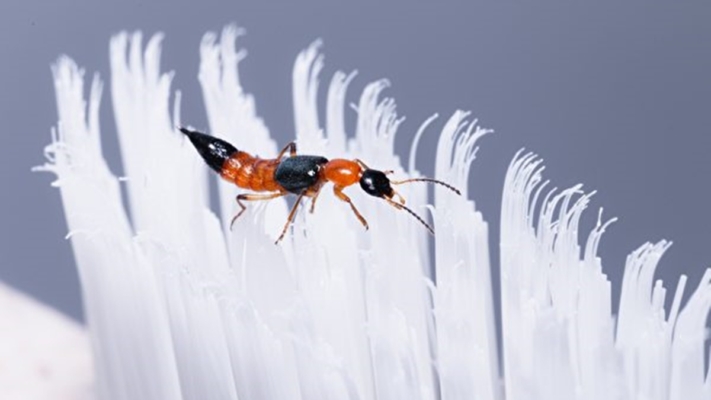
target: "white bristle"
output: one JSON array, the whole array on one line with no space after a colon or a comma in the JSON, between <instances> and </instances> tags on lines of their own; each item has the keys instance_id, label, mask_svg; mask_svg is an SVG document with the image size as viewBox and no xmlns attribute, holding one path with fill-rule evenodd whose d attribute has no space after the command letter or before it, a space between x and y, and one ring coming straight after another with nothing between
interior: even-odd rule
<instances>
[{"instance_id":1,"label":"white bristle","mask_svg":"<svg viewBox=\"0 0 711 400\"><path fill-rule=\"evenodd\" d=\"M711 383L705 362L706 320L711 308L711 270L707 271L685 307L680 304L687 277L682 277L673 296L654 276L656 266L671 242L643 245L627 258L617 323L613 316L610 285L596 253L602 234L613 220L599 220L581 247L580 218L594 194L583 192L581 184L559 192L542 179L543 163L534 153L517 153L505 178L501 218L501 310L495 309L487 222L469 198L469 175L484 129L464 111L456 111L443 126L436 152L435 178L460 189L462 196L439 184L431 206L426 183L414 182L394 186L411 210L437 229L432 266L427 229L407 212L366 194L356 184L345 191L370 225L366 232L347 204L333 196L331 184L324 186L313 214L306 198L281 243L274 243L286 221L287 201L249 202L247 212L229 229L237 208L235 196L243 191L222 180L219 185L220 216L209 210L208 171L188 140L178 131L180 95L170 104L172 74L160 72L161 35L155 35L144 48L141 34L120 33L111 40L111 93L125 173L125 184L110 172L101 153L98 110L102 84L94 77L88 101L83 98L83 72L66 56L53 65L59 121L42 168L56 173L80 277L94 354L97 398L112 400L159 399L393 399L578 400L615 399L709 399ZM382 96L390 83L383 79L366 85L356 104L357 126L345 126L344 117L355 74L336 73L331 80L323 122L319 119L318 88L323 62L320 40L299 54L293 70L297 153L361 160L376 170L393 170L393 181L421 178L414 163L419 138L430 130L436 115L425 121L414 137L407 172L394 152L395 136L402 122L393 99ZM206 33L200 47L200 77L209 127L200 129L233 143L239 149L268 159L280 150L256 112L255 99L241 88L237 67L246 54L234 48L241 31L230 24L219 36ZM502 313L502 337L496 337L495 313ZM121 189L126 189L130 216L121 199ZM668 313L664 306L668 296L673 300Z\"/></svg>"}]
</instances>

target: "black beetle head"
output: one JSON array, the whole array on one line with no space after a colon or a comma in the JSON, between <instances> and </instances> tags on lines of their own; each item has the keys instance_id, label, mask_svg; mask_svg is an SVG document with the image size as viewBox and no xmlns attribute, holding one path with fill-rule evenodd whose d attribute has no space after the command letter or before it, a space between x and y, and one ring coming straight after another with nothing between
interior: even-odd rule
<instances>
[{"instance_id":1,"label":"black beetle head","mask_svg":"<svg viewBox=\"0 0 711 400\"><path fill-rule=\"evenodd\" d=\"M435 233L430 225L412 210L405 206L405 199L393 189L391 185L398 185L411 182L425 182L439 184L451 190L460 195L460 191L454 187L444 182L429 178L413 178L400 181L391 181L386 177L386 172L370 169L365 169L362 174L360 180L360 185L365 192L372 196L382 198L389 204L397 209L405 211L418 220L422 225L426 227L431 234ZM388 175L393 171L387 171ZM394 201L395 197L399 201Z\"/></svg>"},{"instance_id":2,"label":"black beetle head","mask_svg":"<svg viewBox=\"0 0 711 400\"><path fill-rule=\"evenodd\" d=\"M394 196L394 191L391 186L390 181L387 177L386 174L381 171L370 169L366 169L363 173L360 180L360 185L363 190L370 195L376 197L384 197L389 199Z\"/></svg>"}]
</instances>

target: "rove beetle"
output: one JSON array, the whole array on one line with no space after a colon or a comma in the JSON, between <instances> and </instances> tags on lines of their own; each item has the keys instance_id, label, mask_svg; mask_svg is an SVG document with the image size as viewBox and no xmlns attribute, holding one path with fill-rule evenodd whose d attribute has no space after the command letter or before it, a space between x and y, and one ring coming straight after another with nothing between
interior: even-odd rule
<instances>
[{"instance_id":1,"label":"rove beetle","mask_svg":"<svg viewBox=\"0 0 711 400\"><path fill-rule=\"evenodd\" d=\"M333 183L333 192L336 197L349 204L354 214L367 230L368 223L343 191L346 187L359 183L362 189L369 195L380 198L397 209L407 211L428 229L430 233L434 234L433 228L405 205L405 199L390 186L411 182L428 182L442 185L458 194L461 192L450 185L440 181L428 178L416 178L399 181L391 181L387 176L394 171L381 171L372 169L360 160L333 159L312 155L297 155L295 142L290 142L274 159L261 159L238 149L224 140L180 126L179 130L188 137L205 162L224 179L242 188L261 193L240 194L235 198L241 209L232 219L230 228L246 209L243 201L268 200L292 194L297 195L297 199L288 216L287 222L275 244L283 238L296 213L302 199L307 196L312 199L310 212L314 211L315 204L322 187L328 182Z\"/></svg>"}]
</instances>

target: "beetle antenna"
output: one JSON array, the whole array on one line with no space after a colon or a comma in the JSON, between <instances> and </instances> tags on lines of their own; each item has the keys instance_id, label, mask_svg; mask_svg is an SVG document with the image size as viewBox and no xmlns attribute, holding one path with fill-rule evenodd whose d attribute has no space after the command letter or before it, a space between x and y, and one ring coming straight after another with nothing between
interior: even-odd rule
<instances>
[{"instance_id":1,"label":"beetle antenna","mask_svg":"<svg viewBox=\"0 0 711 400\"><path fill-rule=\"evenodd\" d=\"M441 181L429 178L413 178L400 181L391 181L392 184L397 185L412 182L426 182L438 184L443 186L455 192L456 194L461 195L460 191L454 187L448 184Z\"/></svg>"},{"instance_id":2,"label":"beetle antenna","mask_svg":"<svg viewBox=\"0 0 711 400\"><path fill-rule=\"evenodd\" d=\"M418 220L419 222L425 226L432 235L436 234L435 233L432 227L427 223L418 215L410 209L407 207L399 203L397 203L387 198L383 197L383 199L387 201L389 204L398 209L403 209Z\"/></svg>"}]
</instances>

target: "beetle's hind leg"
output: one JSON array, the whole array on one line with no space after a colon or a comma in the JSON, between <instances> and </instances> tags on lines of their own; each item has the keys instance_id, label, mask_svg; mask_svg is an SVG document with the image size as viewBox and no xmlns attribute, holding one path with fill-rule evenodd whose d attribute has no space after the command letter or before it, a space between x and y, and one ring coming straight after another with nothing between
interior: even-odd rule
<instances>
[{"instance_id":1,"label":"beetle's hind leg","mask_svg":"<svg viewBox=\"0 0 711 400\"><path fill-rule=\"evenodd\" d=\"M231 230L236 220L244 213L246 209L246 205L241 201L256 201L269 200L287 195L289 193L285 191L284 192L280 192L264 194L257 194L253 193L245 194L240 194L236 197L236 201L241 208L241 209L232 219L230 225L230 230Z\"/></svg>"}]
</instances>

